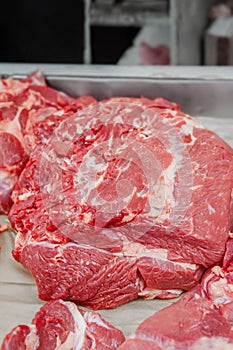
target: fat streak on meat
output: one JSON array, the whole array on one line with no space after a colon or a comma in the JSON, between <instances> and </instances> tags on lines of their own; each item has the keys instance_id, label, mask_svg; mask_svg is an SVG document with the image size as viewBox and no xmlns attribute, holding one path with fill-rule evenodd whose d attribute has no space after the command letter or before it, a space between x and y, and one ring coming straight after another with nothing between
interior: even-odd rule
<instances>
[{"instance_id":1,"label":"fat streak on meat","mask_svg":"<svg viewBox=\"0 0 233 350\"><path fill-rule=\"evenodd\" d=\"M113 350L118 349L119 345L124 342L125 338L122 332L103 319L99 314L78 309L74 303L59 300L55 301L51 301L42 306L33 319L31 325L20 325L14 328L10 333L6 335L1 346L1 350L89 350Z\"/></svg>"},{"instance_id":2,"label":"fat streak on meat","mask_svg":"<svg viewBox=\"0 0 233 350\"><path fill-rule=\"evenodd\" d=\"M113 98L108 100L92 104L61 123L54 133L48 144L38 146L32 154L20 178L13 194L14 203L9 216L13 228L18 232L13 256L31 272L38 286L39 297L44 300L60 298L74 300L87 307L95 309L115 307L138 297L149 298L170 298L178 296L183 290L189 290L197 284L206 268L222 260L229 234L230 197L233 185L233 150L214 133L206 129L197 121L180 111L177 105L161 99L156 100L125 98Z\"/></svg>"}]
</instances>

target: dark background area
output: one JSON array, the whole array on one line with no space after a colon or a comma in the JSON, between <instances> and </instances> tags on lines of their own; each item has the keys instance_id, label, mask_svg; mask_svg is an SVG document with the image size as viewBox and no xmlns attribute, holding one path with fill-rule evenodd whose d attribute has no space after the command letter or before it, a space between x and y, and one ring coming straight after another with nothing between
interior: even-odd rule
<instances>
[{"instance_id":1,"label":"dark background area","mask_svg":"<svg viewBox=\"0 0 233 350\"><path fill-rule=\"evenodd\" d=\"M81 63L83 58L83 1L71 1L41 0L39 1L21 0L12 5L9 1L4 11L1 11L0 18L1 41L0 48L0 61L11 62L43 62L60 63L64 62L71 63Z\"/></svg>"},{"instance_id":2,"label":"dark background area","mask_svg":"<svg viewBox=\"0 0 233 350\"><path fill-rule=\"evenodd\" d=\"M0 52L0 62L53 63L83 63L84 37L84 6L82 0L70 1L42 0L38 2L27 0L20 0L13 4L9 2L5 4L5 8L0 15L0 29L1 33ZM91 28L92 42L92 63L116 63L119 58L126 48L130 46L134 37L139 29L130 27L125 28L121 27L100 27L94 26Z\"/></svg>"},{"instance_id":3,"label":"dark background area","mask_svg":"<svg viewBox=\"0 0 233 350\"><path fill-rule=\"evenodd\" d=\"M121 56L127 48L131 45L134 38L140 29L135 27L119 27L91 26L91 36L92 58L92 63L101 64L115 64L119 60Z\"/></svg>"},{"instance_id":4,"label":"dark background area","mask_svg":"<svg viewBox=\"0 0 233 350\"><path fill-rule=\"evenodd\" d=\"M85 0L43 0L39 1L21 0L16 2L4 2L4 8L0 13L0 29L1 33L0 48L0 62L39 63L65 63L122 64L142 64L146 65L163 64L194 65L198 64L221 65L232 65L232 55L229 54L231 46L226 33L227 43L224 47L218 44L218 38L224 28L227 29L227 16L225 20L226 25L222 25L220 34L216 35L214 43L211 36L207 41L206 32L216 18L223 16L227 4L233 19L233 0L194 0L195 6L190 6L188 1L184 0L177 1L177 10L169 13L169 5L173 0L157 1L163 4L160 10L153 10L154 0L92 0L90 10L90 41L88 46L92 50L87 50L84 63L84 30L85 26L84 13ZM152 31L148 33L148 17L159 20L153 22ZM170 23L165 26L161 27L160 23ZM164 22L160 19L161 14L165 17ZM222 51L226 58L222 61ZM174 39L170 33L176 34ZM120 17L123 12L126 17ZM220 6L212 7L220 3ZM137 41L133 41L137 35ZM121 10L116 12L110 10ZM170 20L174 17L176 21Z\"/></svg>"}]
</instances>

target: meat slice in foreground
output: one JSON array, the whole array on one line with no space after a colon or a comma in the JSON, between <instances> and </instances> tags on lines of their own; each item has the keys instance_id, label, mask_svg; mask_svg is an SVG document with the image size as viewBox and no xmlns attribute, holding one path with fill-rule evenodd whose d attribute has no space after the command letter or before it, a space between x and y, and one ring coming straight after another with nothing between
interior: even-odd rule
<instances>
[{"instance_id":1,"label":"meat slice in foreground","mask_svg":"<svg viewBox=\"0 0 233 350\"><path fill-rule=\"evenodd\" d=\"M114 98L103 102L94 103L60 124L48 144L35 148L13 194L14 203L9 216L12 226L18 233L13 254L16 260L22 263L34 275L41 299L46 300L61 298L75 300L83 305L94 309L117 306L138 297L149 298L171 298L194 287L200 279L204 269L222 260L229 234L229 223L230 201L233 184L233 151L227 144L211 131L204 129L200 123L182 112L173 104L155 100Z\"/></svg>"},{"instance_id":2,"label":"meat slice in foreground","mask_svg":"<svg viewBox=\"0 0 233 350\"><path fill-rule=\"evenodd\" d=\"M77 349L82 350L112 350L117 349L124 342L125 338L122 332L103 319L99 314L78 309L74 303L58 300L46 303L36 314L31 325L20 325L14 328L5 338L2 345L1 350L56 350L60 349L69 350L73 350Z\"/></svg>"},{"instance_id":3,"label":"meat slice in foreground","mask_svg":"<svg viewBox=\"0 0 233 350\"><path fill-rule=\"evenodd\" d=\"M118 349L122 350L140 350L143 348L150 350L163 350L167 349L172 350L228 350L233 349L233 281L232 277L233 267L233 240L229 240L223 262L223 267L215 266L207 271L200 284L190 291L178 301L168 307L161 310L141 323L134 334Z\"/></svg>"}]
</instances>

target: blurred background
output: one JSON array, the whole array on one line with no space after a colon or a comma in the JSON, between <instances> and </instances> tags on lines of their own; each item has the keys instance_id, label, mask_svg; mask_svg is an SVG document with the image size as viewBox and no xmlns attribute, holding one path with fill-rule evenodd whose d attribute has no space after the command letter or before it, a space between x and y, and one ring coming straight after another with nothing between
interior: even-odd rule
<instances>
[{"instance_id":1,"label":"blurred background","mask_svg":"<svg viewBox=\"0 0 233 350\"><path fill-rule=\"evenodd\" d=\"M20 0L12 5L11 1L5 4L5 10L1 11L0 18L1 41L0 46L0 62L51 63L110 64L127 65L233 65L233 1L199 0L81 0L72 1L44 0L37 1Z\"/></svg>"}]
</instances>

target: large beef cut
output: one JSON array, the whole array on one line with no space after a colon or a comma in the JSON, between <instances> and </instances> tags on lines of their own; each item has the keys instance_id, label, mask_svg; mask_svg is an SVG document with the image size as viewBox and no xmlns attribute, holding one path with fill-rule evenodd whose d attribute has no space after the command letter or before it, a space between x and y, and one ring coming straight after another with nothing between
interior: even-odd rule
<instances>
[{"instance_id":1,"label":"large beef cut","mask_svg":"<svg viewBox=\"0 0 233 350\"><path fill-rule=\"evenodd\" d=\"M20 325L14 328L5 338L2 343L1 350L77 350L116 350L124 342L125 338L122 332L103 319L99 314L78 309L74 303L59 300L55 301L51 301L42 306L40 310L36 314L31 325Z\"/></svg>"},{"instance_id":2,"label":"large beef cut","mask_svg":"<svg viewBox=\"0 0 233 350\"><path fill-rule=\"evenodd\" d=\"M232 277L233 267L233 240L230 240L227 245L226 253L224 257L223 266L215 266L207 271L199 285L189 292L177 302L166 308L158 312L144 321L137 329L135 333L118 349L122 350L140 350L144 348L148 350L163 350L167 349L172 350L221 350L229 350L233 349L233 281Z\"/></svg>"},{"instance_id":3,"label":"large beef cut","mask_svg":"<svg viewBox=\"0 0 233 350\"><path fill-rule=\"evenodd\" d=\"M0 144L1 148L0 161L0 213L7 214L12 204L11 194L20 174L24 167L27 161L31 151L37 144L45 143L61 120L71 116L75 112L92 102L94 98L86 96L75 99L62 92L56 90L46 85L45 78L39 70L30 75L25 79L19 80L10 78L0 80Z\"/></svg>"},{"instance_id":4,"label":"large beef cut","mask_svg":"<svg viewBox=\"0 0 233 350\"><path fill-rule=\"evenodd\" d=\"M78 301L82 305L95 309L117 306L138 297L149 298L170 298L178 296L183 290L189 290L198 283L204 270L222 259L229 236L229 223L230 201L233 184L233 150L214 133L204 128L199 122L180 111L177 105L161 99L156 100L125 98L113 98L105 101L93 103L61 123L47 144L38 146L34 151L21 176L13 194L14 203L9 216L12 226L18 232L13 256L31 272L37 283L40 298L46 300L62 298Z\"/></svg>"}]
</instances>

